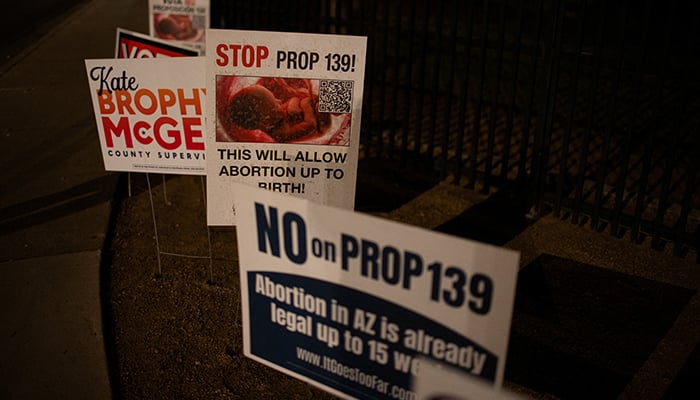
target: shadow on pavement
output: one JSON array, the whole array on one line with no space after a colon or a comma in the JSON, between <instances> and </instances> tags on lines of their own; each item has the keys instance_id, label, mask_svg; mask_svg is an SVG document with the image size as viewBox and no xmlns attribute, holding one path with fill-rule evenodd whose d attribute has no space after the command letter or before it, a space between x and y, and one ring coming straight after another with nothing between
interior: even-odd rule
<instances>
[{"instance_id":1,"label":"shadow on pavement","mask_svg":"<svg viewBox=\"0 0 700 400\"><path fill-rule=\"evenodd\" d=\"M541 392L553 394L562 398L616 398L648 358L694 294L693 290L629 275L547 254L542 254L519 272L505 379Z\"/></svg>"}]
</instances>

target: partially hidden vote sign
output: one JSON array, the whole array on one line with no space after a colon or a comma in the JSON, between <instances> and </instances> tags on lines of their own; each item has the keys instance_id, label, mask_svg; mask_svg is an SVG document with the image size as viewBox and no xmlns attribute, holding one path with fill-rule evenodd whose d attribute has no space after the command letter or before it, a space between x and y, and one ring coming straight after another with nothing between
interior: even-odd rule
<instances>
[{"instance_id":1,"label":"partially hidden vote sign","mask_svg":"<svg viewBox=\"0 0 700 400\"><path fill-rule=\"evenodd\" d=\"M273 191L286 193L320 203L348 209L354 208L366 46L366 37L333 35L226 30L207 30L207 69L206 87L212 101L207 103L207 208L209 225L232 225L236 222L233 200L233 183L240 182Z\"/></svg>"},{"instance_id":2,"label":"partially hidden vote sign","mask_svg":"<svg viewBox=\"0 0 700 400\"><path fill-rule=\"evenodd\" d=\"M147 35L131 31L121 28L117 28L115 55L116 58L144 58L167 57L196 56L201 55L198 50L161 39L154 38Z\"/></svg>"},{"instance_id":3,"label":"partially hidden vote sign","mask_svg":"<svg viewBox=\"0 0 700 400\"><path fill-rule=\"evenodd\" d=\"M262 363L345 398L368 399L384 398L413 399L412 380L421 374L421 356L456 369L494 387L502 386L513 306L519 257L517 252L418 228L245 185L236 185L237 235L239 256L245 355Z\"/></svg>"},{"instance_id":4,"label":"partially hidden vote sign","mask_svg":"<svg viewBox=\"0 0 700 400\"><path fill-rule=\"evenodd\" d=\"M105 168L110 171L142 172L193 175L205 175L205 114L204 57L168 57L164 58L102 59L85 60L87 75Z\"/></svg>"}]
</instances>

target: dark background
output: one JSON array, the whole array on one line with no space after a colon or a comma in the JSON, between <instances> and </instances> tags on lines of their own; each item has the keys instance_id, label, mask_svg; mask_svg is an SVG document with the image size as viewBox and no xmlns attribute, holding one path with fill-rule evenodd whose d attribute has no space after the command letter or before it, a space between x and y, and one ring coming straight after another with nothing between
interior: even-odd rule
<instances>
[{"instance_id":1,"label":"dark background","mask_svg":"<svg viewBox=\"0 0 700 400\"><path fill-rule=\"evenodd\" d=\"M3 6L4 21L0 26L0 52L2 63L19 54L35 41L39 39L54 26L62 21L64 16L78 5L88 0L33 0L29 1L5 2Z\"/></svg>"}]
</instances>

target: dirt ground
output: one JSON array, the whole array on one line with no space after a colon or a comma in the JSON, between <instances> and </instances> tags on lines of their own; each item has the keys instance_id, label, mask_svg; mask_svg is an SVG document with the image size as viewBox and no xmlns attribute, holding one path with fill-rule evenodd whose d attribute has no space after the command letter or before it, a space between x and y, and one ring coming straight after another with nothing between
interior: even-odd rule
<instances>
[{"instance_id":1,"label":"dirt ground","mask_svg":"<svg viewBox=\"0 0 700 400\"><path fill-rule=\"evenodd\" d=\"M336 399L332 395L243 356L239 301L239 284L235 228L206 228L204 176L169 176L157 174L123 174L115 206L115 216L104 265L105 332L108 351L116 366L112 379L116 382L117 398L130 399ZM383 210L390 210L434 184L431 179L405 173L376 165L366 160L359 166L356 210L382 215Z\"/></svg>"},{"instance_id":2,"label":"dirt ground","mask_svg":"<svg viewBox=\"0 0 700 400\"><path fill-rule=\"evenodd\" d=\"M110 264L105 285L107 341L115 343L111 353L116 365L117 398L132 399L331 399L335 397L247 358L242 355L242 330L240 319L236 240L234 228L218 229L206 227L203 177L181 176L164 180L160 174L131 174L130 183L123 179L123 198L119 201L109 253ZM149 196L148 180L152 189ZM154 230L154 215L157 226Z\"/></svg>"}]
</instances>

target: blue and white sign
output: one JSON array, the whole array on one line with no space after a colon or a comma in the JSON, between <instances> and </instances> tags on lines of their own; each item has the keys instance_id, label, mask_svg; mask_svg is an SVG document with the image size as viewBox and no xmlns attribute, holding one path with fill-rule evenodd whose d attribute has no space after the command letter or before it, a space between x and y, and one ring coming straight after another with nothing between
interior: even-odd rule
<instances>
[{"instance_id":1,"label":"blue and white sign","mask_svg":"<svg viewBox=\"0 0 700 400\"><path fill-rule=\"evenodd\" d=\"M390 398L413 399L412 379L420 373L420 357L427 357L477 377L495 387L500 387L503 380L519 257L517 252L414 227L236 183L234 190L237 213L237 227L244 329L244 354L251 358L343 397L362 399Z\"/></svg>"}]
</instances>

